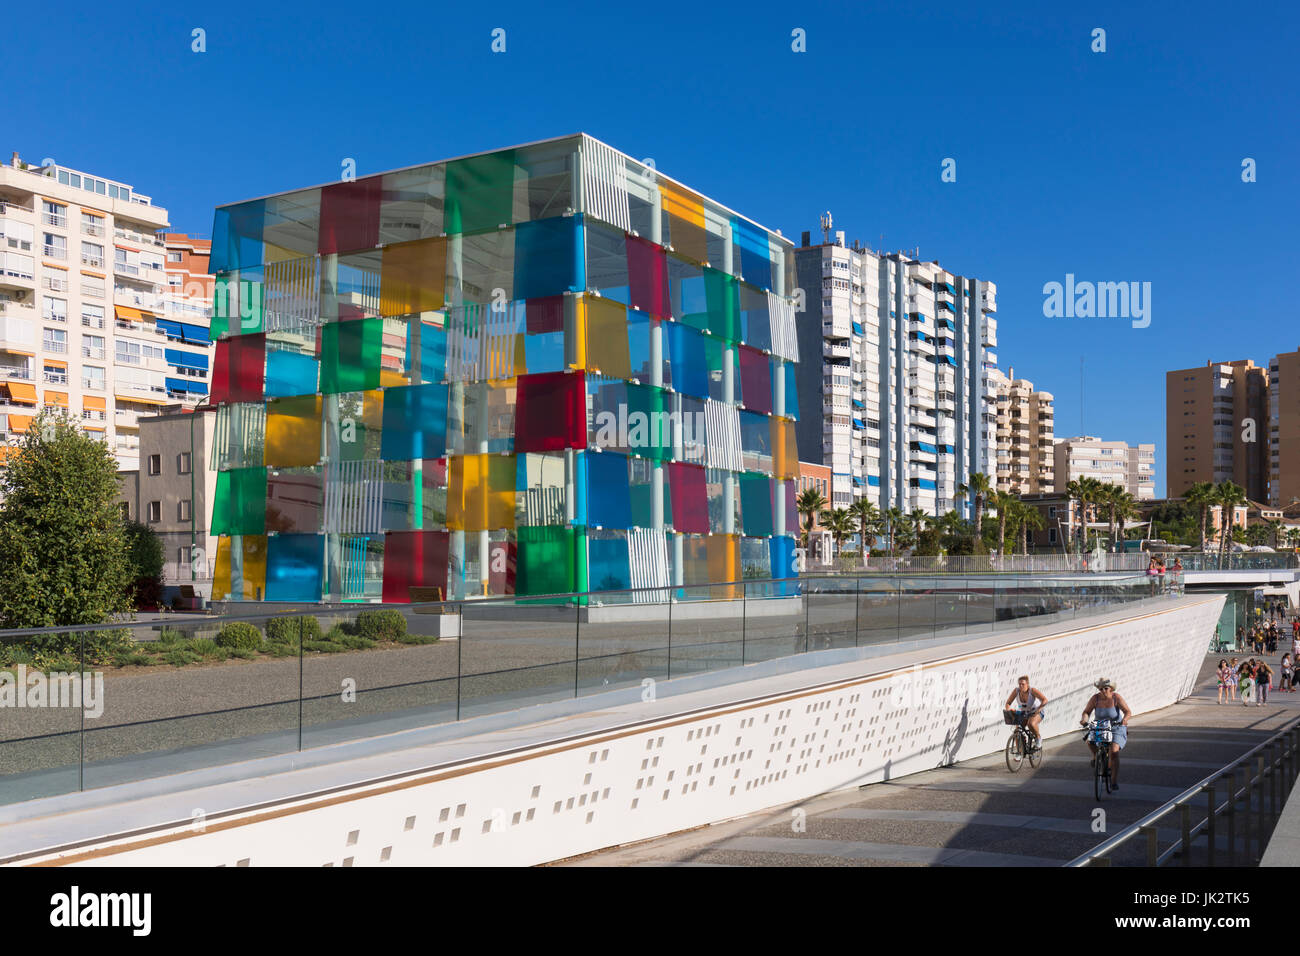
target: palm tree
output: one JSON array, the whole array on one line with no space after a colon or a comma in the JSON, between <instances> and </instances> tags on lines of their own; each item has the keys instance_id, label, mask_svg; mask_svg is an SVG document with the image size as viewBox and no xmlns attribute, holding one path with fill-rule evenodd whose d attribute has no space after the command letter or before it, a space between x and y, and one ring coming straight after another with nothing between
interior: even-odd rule
<instances>
[{"instance_id":1,"label":"palm tree","mask_svg":"<svg viewBox=\"0 0 1300 956\"><path fill-rule=\"evenodd\" d=\"M852 534L855 526L854 520L847 509L843 508L834 508L836 509L820 511L819 519L823 525L830 533L835 543L836 554L838 558L844 539Z\"/></svg>"},{"instance_id":2,"label":"palm tree","mask_svg":"<svg viewBox=\"0 0 1300 956\"><path fill-rule=\"evenodd\" d=\"M1118 524L1118 535L1121 542L1126 539L1125 524L1127 520L1139 517L1141 513L1138 500L1129 492L1121 490L1113 506L1113 518Z\"/></svg>"},{"instance_id":3,"label":"palm tree","mask_svg":"<svg viewBox=\"0 0 1300 956\"><path fill-rule=\"evenodd\" d=\"M1200 521L1200 552L1205 552L1207 544L1207 532L1209 515L1211 508L1215 502L1215 489L1213 484L1209 482L1198 482L1189 487L1184 495L1187 504L1198 512Z\"/></svg>"},{"instance_id":4,"label":"palm tree","mask_svg":"<svg viewBox=\"0 0 1300 956\"><path fill-rule=\"evenodd\" d=\"M1090 504L1098 501L1101 495L1102 483L1097 479L1088 477L1068 481L1066 488L1066 492L1068 496L1079 503L1079 535L1078 539L1080 552L1086 550L1087 538L1087 528Z\"/></svg>"},{"instance_id":5,"label":"palm tree","mask_svg":"<svg viewBox=\"0 0 1300 956\"><path fill-rule=\"evenodd\" d=\"M881 515L876 506L866 498L859 498L847 509L850 516L857 521L860 535L860 555L863 567L867 565L867 540L870 536L873 546L880 529Z\"/></svg>"},{"instance_id":6,"label":"palm tree","mask_svg":"<svg viewBox=\"0 0 1300 956\"><path fill-rule=\"evenodd\" d=\"M898 532L905 516L903 512L897 507L889 507L884 514L884 518L886 519L891 553L896 550Z\"/></svg>"},{"instance_id":7,"label":"palm tree","mask_svg":"<svg viewBox=\"0 0 1300 956\"><path fill-rule=\"evenodd\" d=\"M1015 496L999 490L992 493L992 502L997 512L998 522L998 552L1000 556L1005 553L1005 543L1008 521L1018 500Z\"/></svg>"},{"instance_id":8,"label":"palm tree","mask_svg":"<svg viewBox=\"0 0 1300 956\"><path fill-rule=\"evenodd\" d=\"M1293 548L1300 547L1300 528L1292 528L1287 531L1286 536L1289 545Z\"/></svg>"},{"instance_id":9,"label":"palm tree","mask_svg":"<svg viewBox=\"0 0 1300 956\"><path fill-rule=\"evenodd\" d=\"M967 482L959 484L956 489L955 497L964 498L968 495L972 496L974 508L974 533L977 540L982 534L982 520L985 503L993 489L993 485L988 476L981 472L974 472L969 475Z\"/></svg>"},{"instance_id":10,"label":"palm tree","mask_svg":"<svg viewBox=\"0 0 1300 956\"><path fill-rule=\"evenodd\" d=\"M1233 514L1236 506L1246 503L1247 499L1243 488L1230 481L1224 481L1215 487L1214 500L1222 509L1222 516L1220 542L1220 560L1229 552L1229 543L1234 537Z\"/></svg>"},{"instance_id":11,"label":"palm tree","mask_svg":"<svg viewBox=\"0 0 1300 956\"><path fill-rule=\"evenodd\" d=\"M802 538L803 548L808 549L810 535L815 526L816 516L826 508L829 503L821 493L816 488L808 488L798 494L796 501L796 510L804 519Z\"/></svg>"},{"instance_id":12,"label":"palm tree","mask_svg":"<svg viewBox=\"0 0 1300 956\"><path fill-rule=\"evenodd\" d=\"M1272 519L1267 522L1266 526L1269 530L1273 543L1273 547L1277 548L1281 547L1280 541L1283 525L1282 521L1278 519Z\"/></svg>"},{"instance_id":13,"label":"palm tree","mask_svg":"<svg viewBox=\"0 0 1300 956\"><path fill-rule=\"evenodd\" d=\"M1027 553L1027 531L1031 529L1037 530L1044 528L1044 522L1040 511L1036 508L1017 502L1016 514L1019 524L1019 533L1021 553Z\"/></svg>"}]
</instances>

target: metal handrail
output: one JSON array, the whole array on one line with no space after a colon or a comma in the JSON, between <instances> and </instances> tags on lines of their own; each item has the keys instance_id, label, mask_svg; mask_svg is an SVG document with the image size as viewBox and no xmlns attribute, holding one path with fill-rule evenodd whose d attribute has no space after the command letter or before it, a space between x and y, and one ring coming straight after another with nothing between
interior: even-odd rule
<instances>
[{"instance_id":1,"label":"metal handrail","mask_svg":"<svg viewBox=\"0 0 1300 956\"><path fill-rule=\"evenodd\" d=\"M1148 842L1148 866L1159 866L1176 855L1182 855L1183 865L1190 865L1190 850L1194 841L1204 832L1208 835L1209 865L1214 866L1216 850L1214 821L1225 812L1229 817L1229 866L1235 858L1235 823L1236 804L1242 797L1253 798L1255 784L1262 784L1266 777L1272 778L1280 762L1285 773L1283 791L1279 794L1269 791L1270 813L1276 819L1300 772L1300 718L1296 718L1275 734L1229 764L1209 775L1131 825L1085 853L1068 862L1065 867L1110 866L1114 851L1137 836L1145 834ZM1157 824L1176 809L1181 809L1181 834L1179 840L1163 852L1159 852ZM1264 769L1262 756L1258 774L1251 776L1248 768L1244 787L1239 790L1235 788L1236 771L1266 749L1270 751L1268 767ZM1190 801L1204 792L1208 798L1206 817L1193 828L1190 824ZM1216 783L1226 776L1232 777L1228 797L1221 805L1216 800ZM1272 749L1280 740L1284 746L1277 756L1272 756ZM1247 850L1251 838L1247 832ZM1253 812L1248 805L1245 813Z\"/></svg>"}]
</instances>

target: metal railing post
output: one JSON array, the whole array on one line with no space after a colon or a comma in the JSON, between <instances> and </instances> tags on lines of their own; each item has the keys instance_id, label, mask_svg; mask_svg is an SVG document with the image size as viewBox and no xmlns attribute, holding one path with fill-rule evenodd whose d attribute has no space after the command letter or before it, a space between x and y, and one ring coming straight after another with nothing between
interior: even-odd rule
<instances>
[{"instance_id":1,"label":"metal railing post","mask_svg":"<svg viewBox=\"0 0 1300 956\"><path fill-rule=\"evenodd\" d=\"M1182 862L1183 866L1190 866L1191 848L1191 809L1189 804L1182 804L1181 809L1181 834Z\"/></svg>"},{"instance_id":2,"label":"metal railing post","mask_svg":"<svg viewBox=\"0 0 1300 956\"><path fill-rule=\"evenodd\" d=\"M1237 790L1236 783L1236 769L1234 768L1227 773L1229 787L1226 813L1227 817L1228 855L1228 863L1230 867L1235 865L1236 813Z\"/></svg>"},{"instance_id":3,"label":"metal railing post","mask_svg":"<svg viewBox=\"0 0 1300 956\"><path fill-rule=\"evenodd\" d=\"M747 585L742 582L742 654L741 661L742 667L745 663L746 655L747 608Z\"/></svg>"},{"instance_id":4,"label":"metal railing post","mask_svg":"<svg viewBox=\"0 0 1300 956\"><path fill-rule=\"evenodd\" d=\"M675 602L675 595L674 591L670 590L668 600L668 648L667 673L666 680L671 680L672 631L672 616L673 606Z\"/></svg>"},{"instance_id":5,"label":"metal railing post","mask_svg":"<svg viewBox=\"0 0 1300 956\"><path fill-rule=\"evenodd\" d=\"M1147 865L1155 868L1158 864L1158 831L1156 823L1142 828L1147 837Z\"/></svg>"},{"instance_id":6,"label":"metal railing post","mask_svg":"<svg viewBox=\"0 0 1300 956\"><path fill-rule=\"evenodd\" d=\"M1207 819L1208 851L1207 860L1210 867L1215 866L1216 840L1216 820L1218 813L1215 784L1211 783L1207 787L1208 802Z\"/></svg>"}]
</instances>

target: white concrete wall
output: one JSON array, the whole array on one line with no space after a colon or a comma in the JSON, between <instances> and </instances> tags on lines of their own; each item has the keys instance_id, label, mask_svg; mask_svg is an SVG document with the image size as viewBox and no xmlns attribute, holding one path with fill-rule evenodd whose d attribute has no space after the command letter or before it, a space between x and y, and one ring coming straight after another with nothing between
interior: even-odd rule
<instances>
[{"instance_id":1,"label":"white concrete wall","mask_svg":"<svg viewBox=\"0 0 1300 956\"><path fill-rule=\"evenodd\" d=\"M1086 624L1069 631L929 661L918 684L909 685L910 671L873 672L870 659L852 679L674 716L243 813L66 853L61 862L94 865L523 865L540 863L724 820L833 790L891 778L1002 749L1008 733L1000 714L1002 703L1021 672L1051 698L1044 726L1049 737L1073 731L1097 676L1111 677L1135 713L1168 706L1192 690L1224 599L1208 595L1120 622ZM1080 777L1080 793L1090 792L1090 782Z\"/></svg>"}]
</instances>

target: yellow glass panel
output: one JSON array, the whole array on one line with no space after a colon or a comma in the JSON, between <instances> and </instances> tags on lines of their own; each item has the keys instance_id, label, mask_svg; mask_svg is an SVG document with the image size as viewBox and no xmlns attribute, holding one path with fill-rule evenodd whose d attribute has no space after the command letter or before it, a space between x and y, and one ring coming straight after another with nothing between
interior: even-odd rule
<instances>
[{"instance_id":1,"label":"yellow glass panel","mask_svg":"<svg viewBox=\"0 0 1300 956\"><path fill-rule=\"evenodd\" d=\"M446 239L441 236L386 246L383 251L381 274L380 314L384 316L396 316L442 310L445 297Z\"/></svg>"},{"instance_id":2,"label":"yellow glass panel","mask_svg":"<svg viewBox=\"0 0 1300 956\"><path fill-rule=\"evenodd\" d=\"M219 537L215 564L211 598L215 600L229 599L231 584L231 563L230 558L231 540L229 536L223 535Z\"/></svg>"},{"instance_id":3,"label":"yellow glass panel","mask_svg":"<svg viewBox=\"0 0 1300 956\"><path fill-rule=\"evenodd\" d=\"M476 531L507 529L515 527L515 457L511 455L476 454L451 457L449 464L447 527L453 530Z\"/></svg>"},{"instance_id":4,"label":"yellow glass panel","mask_svg":"<svg viewBox=\"0 0 1300 956\"><path fill-rule=\"evenodd\" d=\"M773 474L775 478L790 479L798 477L798 458L794 422L774 416L770 420L770 433L773 458Z\"/></svg>"},{"instance_id":5,"label":"yellow glass panel","mask_svg":"<svg viewBox=\"0 0 1300 956\"><path fill-rule=\"evenodd\" d=\"M710 582L730 582L739 580L741 576L739 572L739 535L714 535L707 536L707 558ZM740 587L733 585L711 589L713 599L725 599L738 598Z\"/></svg>"},{"instance_id":6,"label":"yellow glass panel","mask_svg":"<svg viewBox=\"0 0 1300 956\"><path fill-rule=\"evenodd\" d=\"M573 325L566 335L566 350L571 348L572 354L569 367L575 369L586 369L587 325L587 316L586 297L582 296L575 298L566 296L566 310L568 309L570 300L572 300L573 316ZM566 312L566 330L568 326L568 317Z\"/></svg>"},{"instance_id":7,"label":"yellow glass panel","mask_svg":"<svg viewBox=\"0 0 1300 956\"><path fill-rule=\"evenodd\" d=\"M243 596L245 600L264 600L265 594L267 555L267 537L263 535L246 535L242 537L243 561Z\"/></svg>"},{"instance_id":8,"label":"yellow glass panel","mask_svg":"<svg viewBox=\"0 0 1300 956\"><path fill-rule=\"evenodd\" d=\"M275 398L268 401L265 428L264 463L269 466L290 467L315 465L320 458L322 399L319 395Z\"/></svg>"},{"instance_id":9,"label":"yellow glass panel","mask_svg":"<svg viewBox=\"0 0 1300 956\"><path fill-rule=\"evenodd\" d=\"M302 258L304 254L274 244L269 242L263 242L263 264L269 264L287 261L295 259Z\"/></svg>"},{"instance_id":10,"label":"yellow glass panel","mask_svg":"<svg viewBox=\"0 0 1300 956\"><path fill-rule=\"evenodd\" d=\"M612 377L626 379L631 377L627 324L627 310L623 305L611 299L599 298L588 298L584 296L580 301L580 307L585 304L586 312L585 326L587 338L586 367Z\"/></svg>"},{"instance_id":11,"label":"yellow glass panel","mask_svg":"<svg viewBox=\"0 0 1300 956\"><path fill-rule=\"evenodd\" d=\"M677 186L666 183L659 183L664 211L701 229L705 228L705 218L702 198L696 194Z\"/></svg>"}]
</instances>

